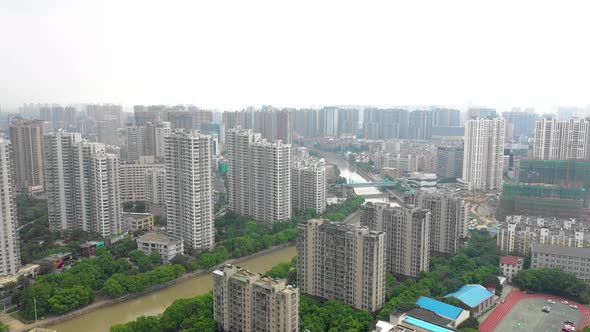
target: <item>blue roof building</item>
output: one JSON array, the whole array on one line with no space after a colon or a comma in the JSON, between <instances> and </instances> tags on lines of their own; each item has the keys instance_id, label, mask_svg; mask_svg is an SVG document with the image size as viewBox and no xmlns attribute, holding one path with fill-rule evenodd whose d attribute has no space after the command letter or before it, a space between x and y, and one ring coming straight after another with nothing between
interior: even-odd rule
<instances>
[{"instance_id":1,"label":"blue roof building","mask_svg":"<svg viewBox=\"0 0 590 332\"><path fill-rule=\"evenodd\" d=\"M405 322L415 326L419 327L428 331L437 332L452 332L456 331L454 330L437 325L427 322L423 320L408 316L404 321Z\"/></svg>"},{"instance_id":2,"label":"blue roof building","mask_svg":"<svg viewBox=\"0 0 590 332\"><path fill-rule=\"evenodd\" d=\"M461 308L427 297L421 296L415 304L419 307L433 312L440 316L447 318L451 320L456 320L459 316L464 310Z\"/></svg>"},{"instance_id":3,"label":"blue roof building","mask_svg":"<svg viewBox=\"0 0 590 332\"><path fill-rule=\"evenodd\" d=\"M471 284L469 285L465 285L455 292L446 295L445 297L454 297L461 301L464 305L470 308L475 317L477 317L492 307L495 300L495 295L484 287L480 285L476 284Z\"/></svg>"}]
</instances>

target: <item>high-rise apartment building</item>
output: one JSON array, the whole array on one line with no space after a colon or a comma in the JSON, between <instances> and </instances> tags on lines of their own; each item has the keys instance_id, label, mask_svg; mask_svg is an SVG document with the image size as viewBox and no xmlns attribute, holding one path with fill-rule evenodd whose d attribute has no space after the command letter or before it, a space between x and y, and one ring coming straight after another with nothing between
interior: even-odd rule
<instances>
[{"instance_id":1,"label":"high-rise apartment building","mask_svg":"<svg viewBox=\"0 0 590 332\"><path fill-rule=\"evenodd\" d=\"M0 212L0 242L1 253L0 256L0 276L15 274L18 270L20 266L20 251L17 227L18 227L16 201L14 189L13 176L14 172L13 165L13 160L11 154L11 143L6 140L0 139Z\"/></svg>"},{"instance_id":2,"label":"high-rise apartment building","mask_svg":"<svg viewBox=\"0 0 590 332\"><path fill-rule=\"evenodd\" d=\"M171 133L171 126L169 122L149 122L141 126L134 126L126 127L127 145L127 162L130 163L137 161L142 156L153 156L161 159L165 158L165 154L164 141L165 137Z\"/></svg>"},{"instance_id":3,"label":"high-rise apartment building","mask_svg":"<svg viewBox=\"0 0 590 332\"><path fill-rule=\"evenodd\" d=\"M293 135L296 137L303 137L307 138L311 137L315 137L319 135L319 113L317 110L309 109L301 109L299 110L291 110L292 123Z\"/></svg>"},{"instance_id":4,"label":"high-rise apartment building","mask_svg":"<svg viewBox=\"0 0 590 332\"><path fill-rule=\"evenodd\" d=\"M506 121L512 128L513 136L517 138L521 136L532 136L535 131L535 126L538 116L533 109L525 109L524 111L520 111L520 109L514 109L510 112L503 112L502 116Z\"/></svg>"},{"instance_id":5,"label":"high-rise apartment building","mask_svg":"<svg viewBox=\"0 0 590 332\"><path fill-rule=\"evenodd\" d=\"M73 125L77 114L77 110L73 107L69 106L65 107L58 105L44 105L39 108L39 117L42 121L46 121L51 124L52 129L69 128Z\"/></svg>"},{"instance_id":6,"label":"high-rise apartment building","mask_svg":"<svg viewBox=\"0 0 590 332\"><path fill-rule=\"evenodd\" d=\"M488 119L497 117L497 114L495 109L491 108L470 108L467 112L467 120L474 119L482 118L483 119Z\"/></svg>"},{"instance_id":7,"label":"high-rise apartment building","mask_svg":"<svg viewBox=\"0 0 590 332\"><path fill-rule=\"evenodd\" d=\"M326 197L327 187L325 161L321 160L309 159L304 159L293 164L291 171L291 184L292 190L291 197L293 210L302 212L311 209L319 214L323 213L326 207Z\"/></svg>"},{"instance_id":8,"label":"high-rise apartment building","mask_svg":"<svg viewBox=\"0 0 590 332\"><path fill-rule=\"evenodd\" d=\"M248 111L225 111L222 116L222 121L224 126L226 130L232 129L239 126L240 128L247 129L252 129L254 125L254 120L253 116L254 112Z\"/></svg>"},{"instance_id":9,"label":"high-rise apartment building","mask_svg":"<svg viewBox=\"0 0 590 332\"><path fill-rule=\"evenodd\" d=\"M429 210L431 214L430 234L429 238L430 242L430 250L432 254L449 256L455 254L458 250L462 239L467 237L468 205L462 197L451 192L440 190L434 191L420 191L406 197L406 203L410 203L421 209Z\"/></svg>"},{"instance_id":10,"label":"high-rise apartment building","mask_svg":"<svg viewBox=\"0 0 590 332\"><path fill-rule=\"evenodd\" d=\"M410 112L409 117L409 131L408 129L409 138L423 140L429 140L432 138L433 116L433 112L428 110L417 110Z\"/></svg>"},{"instance_id":11,"label":"high-rise apartment building","mask_svg":"<svg viewBox=\"0 0 590 332\"><path fill-rule=\"evenodd\" d=\"M238 127L227 131L226 138L226 147L229 164L228 179L228 195L230 209L238 214L250 216L261 222L271 223L290 219L292 215L291 196L291 145L276 141L272 144L265 139L261 139L261 135L250 129L244 130Z\"/></svg>"},{"instance_id":12,"label":"high-rise apartment building","mask_svg":"<svg viewBox=\"0 0 590 332\"><path fill-rule=\"evenodd\" d=\"M242 267L227 264L213 272L213 291L214 303L213 308L214 318L220 330L226 332L234 331L251 332L265 331L270 332L299 332L299 289L287 284L285 279L276 279L250 271Z\"/></svg>"},{"instance_id":13,"label":"high-rise apartment building","mask_svg":"<svg viewBox=\"0 0 590 332\"><path fill-rule=\"evenodd\" d=\"M534 157L538 159L551 160L590 159L590 119L571 118L565 121L561 121L556 119L549 119L545 118L536 122L535 134Z\"/></svg>"},{"instance_id":14,"label":"high-rise apartment building","mask_svg":"<svg viewBox=\"0 0 590 332\"><path fill-rule=\"evenodd\" d=\"M460 126L460 110L441 108L434 110L433 118L433 127L456 127Z\"/></svg>"},{"instance_id":15,"label":"high-rise apartment building","mask_svg":"<svg viewBox=\"0 0 590 332\"><path fill-rule=\"evenodd\" d=\"M119 191L120 187L119 176L119 155L108 153L105 144L88 142L82 139L80 133L70 133L59 130L45 136L45 167L47 188L49 227L54 230L77 230L94 231L105 237L120 233L122 229L121 204Z\"/></svg>"},{"instance_id":16,"label":"high-rise apartment building","mask_svg":"<svg viewBox=\"0 0 590 332\"><path fill-rule=\"evenodd\" d=\"M96 127L97 141L109 145L119 145L118 128L120 128L122 123L122 105L103 104L105 105L87 105L86 110L88 118L96 122Z\"/></svg>"},{"instance_id":17,"label":"high-rise apartment building","mask_svg":"<svg viewBox=\"0 0 590 332\"><path fill-rule=\"evenodd\" d=\"M298 225L299 234L297 241L298 263L297 272L298 286L304 293L330 300L335 300L351 306L356 309L374 312L381 308L385 300L385 233L376 231L371 231L366 227L355 226L336 223L327 223L320 219L311 219Z\"/></svg>"},{"instance_id":18,"label":"high-rise apartment building","mask_svg":"<svg viewBox=\"0 0 590 332\"><path fill-rule=\"evenodd\" d=\"M386 271L398 276L407 277L418 277L420 272L424 271L428 272L431 246L430 241L431 227L431 212L425 209L417 208L411 205L405 207L391 206L386 203L371 203L364 206L361 218L361 225L368 227L372 230L385 232L386 254Z\"/></svg>"},{"instance_id":19,"label":"high-rise apartment building","mask_svg":"<svg viewBox=\"0 0 590 332\"><path fill-rule=\"evenodd\" d=\"M189 106L187 111L182 110L174 111L168 111L166 114L166 121L170 122L172 129L180 129L193 130L191 129L199 130L202 124L212 122L213 118L212 112L207 110L200 110L193 106Z\"/></svg>"},{"instance_id":20,"label":"high-rise apartment building","mask_svg":"<svg viewBox=\"0 0 590 332\"><path fill-rule=\"evenodd\" d=\"M162 216L166 214L166 188L165 184L166 176L165 168L149 168L145 174L145 189L146 207L149 212L153 214Z\"/></svg>"},{"instance_id":21,"label":"high-rise apartment building","mask_svg":"<svg viewBox=\"0 0 590 332\"><path fill-rule=\"evenodd\" d=\"M44 187L45 176L44 175L44 168L43 137L45 133L44 126L44 122L39 120L23 120L14 122L10 124L10 139L12 144L13 158L13 162L15 174L15 183L16 189L20 191L32 186L39 186Z\"/></svg>"},{"instance_id":22,"label":"high-rise apartment building","mask_svg":"<svg viewBox=\"0 0 590 332\"><path fill-rule=\"evenodd\" d=\"M155 163L154 158L152 157L143 156L139 158L139 160L131 164L120 164L120 181L121 185L120 192L121 202L147 201L147 190L146 173L154 169L164 169L165 165L162 163Z\"/></svg>"},{"instance_id":23,"label":"high-rise apartment building","mask_svg":"<svg viewBox=\"0 0 590 332\"><path fill-rule=\"evenodd\" d=\"M356 135L359 130L359 111L356 109L338 109L338 135L343 135L347 136Z\"/></svg>"},{"instance_id":24,"label":"high-rise apartment building","mask_svg":"<svg viewBox=\"0 0 590 332\"><path fill-rule=\"evenodd\" d=\"M463 173L463 166L464 150L463 146L437 146L436 157L437 164L436 167L436 173L437 177L441 179L450 178L461 178Z\"/></svg>"},{"instance_id":25,"label":"high-rise apartment building","mask_svg":"<svg viewBox=\"0 0 590 332\"><path fill-rule=\"evenodd\" d=\"M166 170L166 207L168 230L173 237L184 241L185 251L194 254L214 247L212 168L211 149L211 140L210 136L200 134L196 131L188 131L180 129L174 131L165 138L166 156L165 166Z\"/></svg>"},{"instance_id":26,"label":"high-rise apartment building","mask_svg":"<svg viewBox=\"0 0 590 332\"><path fill-rule=\"evenodd\" d=\"M280 140L284 143L291 144L292 140L292 125L291 112L287 110L271 110L267 111L259 111L254 113L254 130L262 135L262 138L272 141Z\"/></svg>"},{"instance_id":27,"label":"high-rise apartment building","mask_svg":"<svg viewBox=\"0 0 590 332\"><path fill-rule=\"evenodd\" d=\"M161 120L161 110L157 108L153 107L146 107L142 105L134 105L134 114L135 126L143 126L150 122L156 122Z\"/></svg>"},{"instance_id":28,"label":"high-rise apartment building","mask_svg":"<svg viewBox=\"0 0 590 332\"><path fill-rule=\"evenodd\" d=\"M339 120L339 112L338 108L334 107L323 107L319 112L319 131L322 136L327 136L334 137L338 136Z\"/></svg>"},{"instance_id":29,"label":"high-rise apartment building","mask_svg":"<svg viewBox=\"0 0 590 332\"><path fill-rule=\"evenodd\" d=\"M409 113L407 110L399 109L373 109L365 109L363 113L363 132L364 138L373 139L408 138L409 117Z\"/></svg>"},{"instance_id":30,"label":"high-rise apartment building","mask_svg":"<svg viewBox=\"0 0 590 332\"><path fill-rule=\"evenodd\" d=\"M465 121L465 132L463 160L463 176L460 182L469 190L480 190L484 191L501 189L502 180L503 161L506 121L502 118L494 118L488 119L478 118Z\"/></svg>"}]
</instances>

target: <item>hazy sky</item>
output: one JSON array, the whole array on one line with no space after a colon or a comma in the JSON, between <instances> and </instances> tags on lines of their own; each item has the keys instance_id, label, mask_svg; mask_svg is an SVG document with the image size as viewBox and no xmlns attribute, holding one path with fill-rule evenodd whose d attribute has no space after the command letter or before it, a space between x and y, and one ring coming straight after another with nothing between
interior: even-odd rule
<instances>
[{"instance_id":1,"label":"hazy sky","mask_svg":"<svg viewBox=\"0 0 590 332\"><path fill-rule=\"evenodd\" d=\"M586 1L394 1L251 1L210 0L206 1L70 1L0 0L0 104L5 108L27 102L111 102L129 105L136 103L192 103L200 106L223 109L265 104L300 107L334 104L366 104L377 105L422 104L513 106L533 106L541 109L561 104L585 106L590 103L590 4Z\"/></svg>"}]
</instances>

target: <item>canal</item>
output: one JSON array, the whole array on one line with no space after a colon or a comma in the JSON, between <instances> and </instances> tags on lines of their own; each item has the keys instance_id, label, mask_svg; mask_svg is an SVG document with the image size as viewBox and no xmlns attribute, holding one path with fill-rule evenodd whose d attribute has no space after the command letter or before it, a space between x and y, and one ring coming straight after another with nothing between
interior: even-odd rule
<instances>
[{"instance_id":1,"label":"canal","mask_svg":"<svg viewBox=\"0 0 590 332\"><path fill-rule=\"evenodd\" d=\"M212 275L208 273L184 280L172 286L140 296L140 297L109 306L77 317L50 327L58 332L108 332L112 325L123 323L133 320L140 316L156 315L161 313L176 299L192 297L206 293L212 289ZM297 254L294 245L266 253L259 256L241 261L236 264L256 272L263 273L279 263L291 260Z\"/></svg>"}]
</instances>

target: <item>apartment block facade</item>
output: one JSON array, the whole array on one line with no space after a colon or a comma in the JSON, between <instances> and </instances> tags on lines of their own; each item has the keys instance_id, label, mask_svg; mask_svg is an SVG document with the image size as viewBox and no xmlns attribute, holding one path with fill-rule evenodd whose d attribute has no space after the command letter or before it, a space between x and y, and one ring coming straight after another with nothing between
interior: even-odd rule
<instances>
[{"instance_id":1,"label":"apartment block facade","mask_svg":"<svg viewBox=\"0 0 590 332\"><path fill-rule=\"evenodd\" d=\"M586 238L589 233L588 227L574 219L560 219L548 217L529 216L521 215L509 215L504 222L500 223L497 236L497 243L501 250L505 254L512 254L524 256L530 255L532 244L542 244L566 247L575 247L579 248L590 247L590 242Z\"/></svg>"},{"instance_id":2,"label":"apartment block facade","mask_svg":"<svg viewBox=\"0 0 590 332\"><path fill-rule=\"evenodd\" d=\"M17 190L22 191L32 186L45 186L44 153L43 139L45 132L45 125L43 121L37 120L23 120L14 122L10 124L10 138L12 146L14 168L15 174L14 183Z\"/></svg>"},{"instance_id":3,"label":"apartment block facade","mask_svg":"<svg viewBox=\"0 0 590 332\"><path fill-rule=\"evenodd\" d=\"M542 244L533 244L531 250L531 269L552 268L557 268L569 273L573 274L578 278L589 284L590 284L590 248L584 248L566 247Z\"/></svg>"},{"instance_id":4,"label":"apartment block facade","mask_svg":"<svg viewBox=\"0 0 590 332\"><path fill-rule=\"evenodd\" d=\"M238 214L252 217L261 222L270 223L290 219L292 215L291 184L291 145L276 141L271 143L261 138L261 134L257 133L250 129L243 130L238 127L227 131L226 136L226 147L229 164L228 179L228 190L229 206L231 210Z\"/></svg>"},{"instance_id":5,"label":"apartment block facade","mask_svg":"<svg viewBox=\"0 0 590 332\"><path fill-rule=\"evenodd\" d=\"M227 332L233 331L252 332L264 331L271 332L299 332L299 289L287 284L285 279L276 279L250 271L241 267L228 264L213 271L214 318L220 330Z\"/></svg>"},{"instance_id":6,"label":"apartment block facade","mask_svg":"<svg viewBox=\"0 0 590 332\"><path fill-rule=\"evenodd\" d=\"M401 277L417 277L421 271L428 272L431 243L432 213L428 210L418 208L412 205L401 207L396 204L392 205L387 203L368 203L362 206L360 222L362 226L368 227L372 230L385 232L386 252L386 271ZM439 237L437 244L441 246Z\"/></svg>"},{"instance_id":7,"label":"apartment block facade","mask_svg":"<svg viewBox=\"0 0 590 332\"><path fill-rule=\"evenodd\" d=\"M432 254L449 256L455 254L458 250L462 239L466 239L467 233L468 211L468 203L460 196L449 191L437 190L433 191L420 191L414 194L411 194L406 197L406 203L412 204L419 208L431 211L430 240L430 250Z\"/></svg>"},{"instance_id":8,"label":"apartment block facade","mask_svg":"<svg viewBox=\"0 0 590 332\"><path fill-rule=\"evenodd\" d=\"M0 138L0 212L0 248L2 248L0 256L0 276L15 274L21 265L20 249L20 245L17 228L18 226L16 201L13 176L14 172L11 145L9 141Z\"/></svg>"},{"instance_id":9,"label":"apartment block facade","mask_svg":"<svg viewBox=\"0 0 590 332\"><path fill-rule=\"evenodd\" d=\"M146 174L152 170L157 169L165 170L165 165L163 164L155 163L154 157L142 157L134 163L130 164L120 164L120 181L121 185L120 192L121 201L124 202L143 201L147 201L148 190L146 178Z\"/></svg>"},{"instance_id":10,"label":"apartment block facade","mask_svg":"<svg viewBox=\"0 0 590 332\"><path fill-rule=\"evenodd\" d=\"M291 172L291 185L292 191L291 195L292 201L292 208L296 211L304 212L310 208L319 214L323 213L326 207L326 200L327 186L325 162L323 160L309 159L304 159L293 164Z\"/></svg>"},{"instance_id":11,"label":"apartment block facade","mask_svg":"<svg viewBox=\"0 0 590 332\"><path fill-rule=\"evenodd\" d=\"M213 203L211 144L211 137L197 132L178 129L165 138L166 156L165 168L166 204L166 211L168 227L168 231L174 238L183 240L185 249L188 253L193 254L208 250L214 246Z\"/></svg>"},{"instance_id":12,"label":"apartment block facade","mask_svg":"<svg viewBox=\"0 0 590 332\"><path fill-rule=\"evenodd\" d=\"M94 231L105 237L120 233L122 229L122 214L120 195L120 177L119 158L117 154L107 153L107 148L104 144L88 142L82 139L80 133L70 133L59 130L45 136L45 168L47 188L49 225L52 230L77 230Z\"/></svg>"},{"instance_id":13,"label":"apartment block facade","mask_svg":"<svg viewBox=\"0 0 590 332\"><path fill-rule=\"evenodd\" d=\"M368 227L363 227L325 222L320 219L311 219L298 225L299 232L297 241L298 263L297 271L298 285L302 292L329 300L335 300L348 305L356 309L374 312L380 309L385 302L385 233L376 231L370 231Z\"/></svg>"},{"instance_id":14,"label":"apartment block facade","mask_svg":"<svg viewBox=\"0 0 590 332\"><path fill-rule=\"evenodd\" d=\"M503 160L506 121L502 118L476 118L465 121L465 132L463 162L463 175L460 181L468 190L476 190L485 191L501 189L502 180Z\"/></svg>"},{"instance_id":15,"label":"apartment block facade","mask_svg":"<svg viewBox=\"0 0 590 332\"><path fill-rule=\"evenodd\" d=\"M536 159L549 160L569 160L573 159L582 160L590 160L590 119L571 118L565 121L561 121L554 118L552 119L545 118L536 122L535 133L534 156Z\"/></svg>"}]
</instances>

